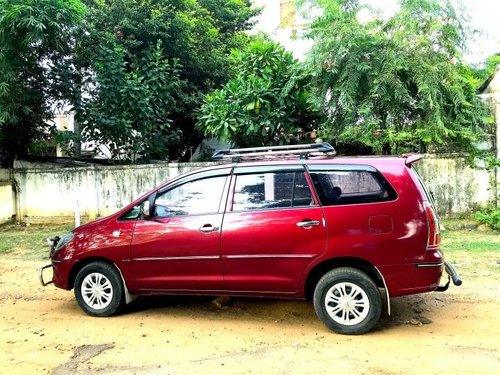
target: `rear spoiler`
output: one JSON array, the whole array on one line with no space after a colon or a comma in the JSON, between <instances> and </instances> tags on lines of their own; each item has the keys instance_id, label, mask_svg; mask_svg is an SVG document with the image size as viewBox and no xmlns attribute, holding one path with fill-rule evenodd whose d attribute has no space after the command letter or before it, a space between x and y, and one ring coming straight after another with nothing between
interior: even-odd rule
<instances>
[{"instance_id":1,"label":"rear spoiler","mask_svg":"<svg viewBox=\"0 0 500 375\"><path fill-rule=\"evenodd\" d=\"M411 167L412 164L424 158L425 156L426 155L418 154L406 153L408 154L403 154L402 157L406 159L405 162L406 165L410 167Z\"/></svg>"}]
</instances>

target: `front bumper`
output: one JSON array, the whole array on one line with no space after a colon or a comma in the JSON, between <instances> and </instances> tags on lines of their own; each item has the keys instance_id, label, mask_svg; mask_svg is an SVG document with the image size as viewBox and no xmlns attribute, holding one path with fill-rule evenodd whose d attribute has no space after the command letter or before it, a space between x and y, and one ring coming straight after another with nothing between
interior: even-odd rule
<instances>
[{"instance_id":1,"label":"front bumper","mask_svg":"<svg viewBox=\"0 0 500 375\"><path fill-rule=\"evenodd\" d=\"M40 282L44 287L54 282L51 278L51 280L46 282L44 279L44 271L49 268L53 270L53 268L52 264L50 264L40 268L37 270ZM55 248L60 238L59 236L56 236L52 238L47 238L47 245L48 245L50 249L49 258L52 258L52 256L55 250Z\"/></svg>"},{"instance_id":2,"label":"front bumper","mask_svg":"<svg viewBox=\"0 0 500 375\"><path fill-rule=\"evenodd\" d=\"M38 269L39 280L42 286L53 284L57 287L62 289L69 290L73 287L69 282L70 272L76 261L65 261L52 259L52 263ZM50 275L50 271L46 270L51 269L53 275Z\"/></svg>"}]
</instances>

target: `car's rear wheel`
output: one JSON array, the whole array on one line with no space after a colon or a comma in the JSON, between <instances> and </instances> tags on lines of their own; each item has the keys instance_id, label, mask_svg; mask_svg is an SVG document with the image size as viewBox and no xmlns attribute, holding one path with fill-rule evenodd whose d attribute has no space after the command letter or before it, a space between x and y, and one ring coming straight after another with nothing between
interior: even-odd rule
<instances>
[{"instance_id":1,"label":"car's rear wheel","mask_svg":"<svg viewBox=\"0 0 500 375\"><path fill-rule=\"evenodd\" d=\"M83 267L78 273L76 277L74 290L76 299L81 308L89 315L103 317L115 314L123 304L124 296L124 290L121 278L116 268L109 264L102 262L94 262Z\"/></svg>"},{"instance_id":2,"label":"car's rear wheel","mask_svg":"<svg viewBox=\"0 0 500 375\"><path fill-rule=\"evenodd\" d=\"M314 304L315 310L319 318L327 327L336 332L343 334L360 334L368 332L373 328L380 318L382 307L382 303L381 296L375 283L363 272L353 268L343 267L332 270L325 274L320 280L315 288L314 297Z\"/></svg>"}]
</instances>

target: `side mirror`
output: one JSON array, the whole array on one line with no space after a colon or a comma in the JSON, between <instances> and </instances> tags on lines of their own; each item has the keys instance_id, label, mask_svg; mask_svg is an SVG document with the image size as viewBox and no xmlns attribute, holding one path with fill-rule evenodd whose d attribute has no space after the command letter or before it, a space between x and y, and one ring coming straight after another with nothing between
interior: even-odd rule
<instances>
[{"instance_id":1,"label":"side mirror","mask_svg":"<svg viewBox=\"0 0 500 375\"><path fill-rule=\"evenodd\" d=\"M151 207L151 205L149 200L147 200L143 202L140 207L141 216L144 218L149 218L151 215L151 211L150 213Z\"/></svg>"}]
</instances>

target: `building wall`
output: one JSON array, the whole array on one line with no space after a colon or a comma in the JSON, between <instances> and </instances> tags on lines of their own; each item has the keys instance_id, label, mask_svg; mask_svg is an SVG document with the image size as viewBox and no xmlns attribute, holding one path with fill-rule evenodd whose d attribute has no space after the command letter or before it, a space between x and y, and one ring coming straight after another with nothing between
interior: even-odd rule
<instances>
[{"instance_id":1,"label":"building wall","mask_svg":"<svg viewBox=\"0 0 500 375\"><path fill-rule=\"evenodd\" d=\"M307 22L301 14L295 11L293 0L253 0L254 7L260 7L262 11L252 32L253 33L263 32L269 35L274 42L278 42L287 50L293 52L294 57L300 60L304 59L306 54L312 46L312 41L301 38L304 32Z\"/></svg>"},{"instance_id":2,"label":"building wall","mask_svg":"<svg viewBox=\"0 0 500 375\"><path fill-rule=\"evenodd\" d=\"M496 134L495 140L496 144L497 158L500 158L500 65L495 71L487 82L486 87L482 88L482 91L479 96L489 104L491 108L491 112L495 119L496 129L495 128Z\"/></svg>"},{"instance_id":3,"label":"building wall","mask_svg":"<svg viewBox=\"0 0 500 375\"><path fill-rule=\"evenodd\" d=\"M481 92L479 96L490 105L492 115L494 116L495 122L495 126L494 130L495 134L494 139L494 147L496 150L496 155L497 159L500 159L500 66L497 66L496 70L485 84L487 86L480 88ZM498 201L500 198L500 168L496 168L495 175L492 183L495 194L495 201L498 205Z\"/></svg>"},{"instance_id":4,"label":"building wall","mask_svg":"<svg viewBox=\"0 0 500 375\"><path fill-rule=\"evenodd\" d=\"M72 168L53 167L22 162L17 164L17 168L12 171L11 176L16 181L18 189L17 207L12 195L12 186L9 181L2 182L6 189L0 188L0 219L4 220L15 214L27 222L51 222L60 221L71 222L75 215L75 211L79 212L83 222L113 213L168 179L190 170L211 163L165 163L125 166L92 166ZM440 215L454 215L467 213L487 204L495 195L494 189L490 189L492 175L486 171L470 168L464 159L455 157L444 158L429 156L417 164L417 169L435 197Z\"/></svg>"}]
</instances>

